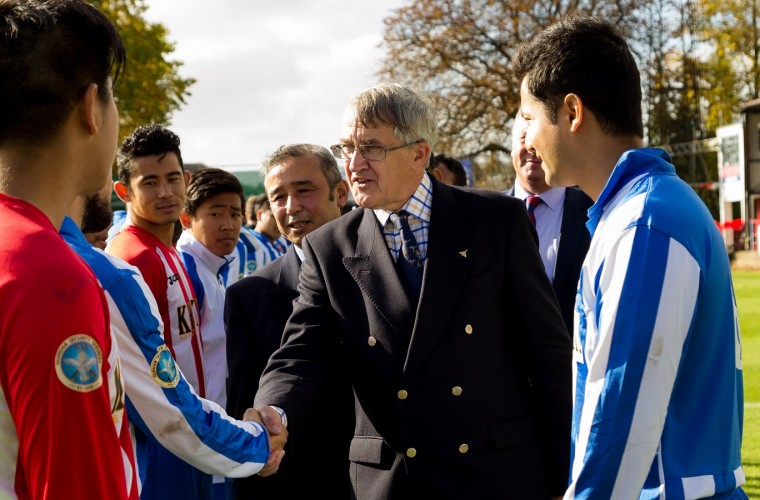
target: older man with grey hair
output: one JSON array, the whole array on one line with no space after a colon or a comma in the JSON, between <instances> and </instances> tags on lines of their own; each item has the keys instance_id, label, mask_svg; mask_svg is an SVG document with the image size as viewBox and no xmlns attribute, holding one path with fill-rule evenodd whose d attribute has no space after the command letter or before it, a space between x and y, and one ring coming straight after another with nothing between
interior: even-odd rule
<instances>
[{"instance_id":1,"label":"older man with grey hair","mask_svg":"<svg viewBox=\"0 0 760 500\"><path fill-rule=\"evenodd\" d=\"M337 373L352 383L355 396L355 429L349 452L352 498L546 498L563 493L568 476L571 391L571 343L538 253L535 232L520 201L495 192L452 188L426 175L425 171L436 137L435 111L429 98L407 86L381 83L358 94L347 106L341 138L331 150L342 161L354 198L360 207L310 233L301 244L305 255L293 311L285 328L282 347L273 354L259 384L255 404L271 429L289 422L289 433L296 441L329 374Z\"/></svg>"}]
</instances>

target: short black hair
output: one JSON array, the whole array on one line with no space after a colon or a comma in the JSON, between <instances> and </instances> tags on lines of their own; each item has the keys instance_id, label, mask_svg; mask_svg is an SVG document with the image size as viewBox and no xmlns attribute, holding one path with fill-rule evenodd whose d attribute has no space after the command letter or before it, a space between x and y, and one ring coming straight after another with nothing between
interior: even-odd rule
<instances>
[{"instance_id":1,"label":"short black hair","mask_svg":"<svg viewBox=\"0 0 760 500\"><path fill-rule=\"evenodd\" d=\"M532 96L544 104L553 123L557 121L557 110L567 94L572 93L578 95L585 106L592 111L604 132L616 136L634 135L643 138L640 73L629 46L613 25L602 19L574 14L562 19L533 37L518 48L513 59L513 69L519 82L527 78L527 87Z\"/></svg>"},{"instance_id":2,"label":"short black hair","mask_svg":"<svg viewBox=\"0 0 760 500\"><path fill-rule=\"evenodd\" d=\"M156 123L149 123L138 127L128 136L124 140L118 150L117 163L119 181L129 187L131 177L134 172L134 159L140 157L159 155L163 158L168 153L174 153L184 172L184 166L180 149L180 140L178 136L163 126Z\"/></svg>"},{"instance_id":3,"label":"short black hair","mask_svg":"<svg viewBox=\"0 0 760 500\"><path fill-rule=\"evenodd\" d=\"M240 197L242 214L244 203L244 191L242 185L235 175L222 169L209 167L207 168L202 168L192 172L190 182L188 183L184 208L186 213L191 216L194 216L197 209L205 200L213 196L224 193L231 193L236 194Z\"/></svg>"},{"instance_id":4,"label":"short black hair","mask_svg":"<svg viewBox=\"0 0 760 500\"><path fill-rule=\"evenodd\" d=\"M462 163L457 159L443 153L435 154L431 159L429 169L431 171L441 163L454 175L454 185L459 186L467 186L468 183L465 169Z\"/></svg>"},{"instance_id":5,"label":"short black hair","mask_svg":"<svg viewBox=\"0 0 760 500\"><path fill-rule=\"evenodd\" d=\"M107 83L110 76L114 84L126 63L126 56L123 42L113 25L103 13L83 0L0 0L0 105L0 144L17 144L28 146L47 142L60 130L88 86L94 83L98 86L98 97L105 103L112 97Z\"/></svg>"},{"instance_id":6,"label":"short black hair","mask_svg":"<svg viewBox=\"0 0 760 500\"><path fill-rule=\"evenodd\" d=\"M255 196L253 204L254 213L260 210L266 211L271 209L270 202L267 193L260 193Z\"/></svg>"}]
</instances>

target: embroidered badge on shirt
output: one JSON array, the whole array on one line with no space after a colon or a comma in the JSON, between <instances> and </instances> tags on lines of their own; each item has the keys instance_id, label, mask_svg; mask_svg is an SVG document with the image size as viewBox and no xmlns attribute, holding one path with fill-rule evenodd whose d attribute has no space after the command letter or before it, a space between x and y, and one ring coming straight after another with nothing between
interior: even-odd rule
<instances>
[{"instance_id":1,"label":"embroidered badge on shirt","mask_svg":"<svg viewBox=\"0 0 760 500\"><path fill-rule=\"evenodd\" d=\"M55 357L55 367L58 378L66 387L78 392L90 392L102 386L102 364L103 360L101 348L93 338L84 334L78 334L69 337L60 344Z\"/></svg>"},{"instance_id":2,"label":"embroidered badge on shirt","mask_svg":"<svg viewBox=\"0 0 760 500\"><path fill-rule=\"evenodd\" d=\"M178 384L179 378L179 371L177 370L175 362L169 350L165 345L161 345L157 350L156 354L153 358L151 364L151 372L153 380L162 387L169 388L174 388Z\"/></svg>"}]
</instances>

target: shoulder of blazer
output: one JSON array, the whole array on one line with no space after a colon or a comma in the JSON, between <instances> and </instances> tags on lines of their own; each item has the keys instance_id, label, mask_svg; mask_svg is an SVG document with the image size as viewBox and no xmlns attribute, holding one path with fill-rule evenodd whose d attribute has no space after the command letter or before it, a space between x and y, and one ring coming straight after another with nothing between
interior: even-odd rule
<instances>
[{"instance_id":1,"label":"shoulder of blazer","mask_svg":"<svg viewBox=\"0 0 760 500\"><path fill-rule=\"evenodd\" d=\"M591 207L594 203L592 199L584 192L580 189L576 187L568 187L566 190L566 204L571 205L578 209L582 210L586 210Z\"/></svg>"},{"instance_id":2,"label":"shoulder of blazer","mask_svg":"<svg viewBox=\"0 0 760 500\"><path fill-rule=\"evenodd\" d=\"M449 188L458 204L468 210L487 210L489 206L498 205L503 209L520 211L525 209L522 201L512 196L506 196L504 192L500 191L475 188L465 187L460 188ZM435 192L433 206L435 210ZM469 212L472 213L481 213L479 212ZM444 189L449 186L444 186Z\"/></svg>"},{"instance_id":3,"label":"shoulder of blazer","mask_svg":"<svg viewBox=\"0 0 760 500\"><path fill-rule=\"evenodd\" d=\"M366 218L371 218L376 220L374 213L371 209L357 208L333 220L326 223L305 236L304 241L308 242L311 247L318 248L334 247L338 244L355 240L348 235L356 235L360 226Z\"/></svg>"}]
</instances>

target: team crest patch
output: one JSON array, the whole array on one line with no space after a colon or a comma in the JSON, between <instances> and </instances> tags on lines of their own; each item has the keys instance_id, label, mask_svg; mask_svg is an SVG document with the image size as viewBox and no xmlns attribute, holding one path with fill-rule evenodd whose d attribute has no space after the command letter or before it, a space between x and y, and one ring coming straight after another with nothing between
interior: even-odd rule
<instances>
[{"instance_id":1,"label":"team crest patch","mask_svg":"<svg viewBox=\"0 0 760 500\"><path fill-rule=\"evenodd\" d=\"M249 274L255 271L257 267L257 265L256 261L248 261L246 265L247 269L247 271Z\"/></svg>"},{"instance_id":2,"label":"team crest patch","mask_svg":"<svg viewBox=\"0 0 760 500\"><path fill-rule=\"evenodd\" d=\"M178 384L179 378L179 372L170 351L165 345L161 345L157 350L156 354L152 360L151 365L151 372L153 380L162 387L169 388L174 388Z\"/></svg>"},{"instance_id":3,"label":"team crest patch","mask_svg":"<svg viewBox=\"0 0 760 500\"><path fill-rule=\"evenodd\" d=\"M102 366L103 358L101 348L93 338L84 334L78 334L65 339L58 348L55 359L55 365L56 373L60 381L67 387L78 392L90 392L102 386Z\"/></svg>"}]
</instances>

